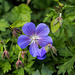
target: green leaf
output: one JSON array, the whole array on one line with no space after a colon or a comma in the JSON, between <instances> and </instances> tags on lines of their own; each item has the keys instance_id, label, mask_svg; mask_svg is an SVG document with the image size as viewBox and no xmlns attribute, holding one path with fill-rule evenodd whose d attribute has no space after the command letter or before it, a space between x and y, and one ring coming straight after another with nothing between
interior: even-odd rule
<instances>
[{"instance_id":1,"label":"green leaf","mask_svg":"<svg viewBox=\"0 0 75 75\"><path fill-rule=\"evenodd\" d=\"M59 2L59 0L55 0L53 1Z\"/></svg>"},{"instance_id":2,"label":"green leaf","mask_svg":"<svg viewBox=\"0 0 75 75\"><path fill-rule=\"evenodd\" d=\"M62 74L61 73L64 75L67 70L68 74L70 74L72 70L73 69L74 69L73 65L75 61L75 56L73 57L68 61L63 64L64 65L62 65L56 67L60 70L58 70L58 74Z\"/></svg>"},{"instance_id":3,"label":"green leaf","mask_svg":"<svg viewBox=\"0 0 75 75\"><path fill-rule=\"evenodd\" d=\"M27 52L28 56L28 61L30 62L35 59L37 58L35 57L33 57L30 53L29 51Z\"/></svg>"},{"instance_id":4,"label":"green leaf","mask_svg":"<svg viewBox=\"0 0 75 75\"><path fill-rule=\"evenodd\" d=\"M9 38L4 41L6 45L10 40L12 38Z\"/></svg>"},{"instance_id":5,"label":"green leaf","mask_svg":"<svg viewBox=\"0 0 75 75\"><path fill-rule=\"evenodd\" d=\"M26 67L31 67L34 63L34 61L30 61L30 62L26 64Z\"/></svg>"},{"instance_id":6,"label":"green leaf","mask_svg":"<svg viewBox=\"0 0 75 75\"><path fill-rule=\"evenodd\" d=\"M41 74L40 74L39 70L36 70L35 73L31 74L33 75L52 75L53 71L49 70L49 68L44 66L44 64L42 64Z\"/></svg>"},{"instance_id":7,"label":"green leaf","mask_svg":"<svg viewBox=\"0 0 75 75\"><path fill-rule=\"evenodd\" d=\"M4 0L0 0L1 4Z\"/></svg>"},{"instance_id":8,"label":"green leaf","mask_svg":"<svg viewBox=\"0 0 75 75\"><path fill-rule=\"evenodd\" d=\"M60 27L60 23L59 22L55 25L53 27L54 21L55 23L55 18L53 21L52 19L51 26L52 33L55 33Z\"/></svg>"},{"instance_id":9,"label":"green leaf","mask_svg":"<svg viewBox=\"0 0 75 75\"><path fill-rule=\"evenodd\" d=\"M31 14L30 16L31 12L31 11L29 7L25 4L21 4L18 6L16 6L11 10L12 11L3 16L5 18L12 23L16 21L19 21L30 22L31 18ZM9 17L9 18L8 19L8 17Z\"/></svg>"},{"instance_id":10,"label":"green leaf","mask_svg":"<svg viewBox=\"0 0 75 75\"><path fill-rule=\"evenodd\" d=\"M63 5L65 4L63 4L59 2L58 2L61 7L65 6Z\"/></svg>"},{"instance_id":11,"label":"green leaf","mask_svg":"<svg viewBox=\"0 0 75 75\"><path fill-rule=\"evenodd\" d=\"M7 12L10 8L10 4L6 1L4 1L4 11Z\"/></svg>"},{"instance_id":12,"label":"green leaf","mask_svg":"<svg viewBox=\"0 0 75 75\"><path fill-rule=\"evenodd\" d=\"M11 66L9 62L7 61L5 61L1 66L3 70L4 73L9 71L10 69L11 71Z\"/></svg>"},{"instance_id":13,"label":"green leaf","mask_svg":"<svg viewBox=\"0 0 75 75\"><path fill-rule=\"evenodd\" d=\"M9 27L9 23L4 19L1 19L0 22L0 31L6 31L6 28Z\"/></svg>"},{"instance_id":14,"label":"green leaf","mask_svg":"<svg viewBox=\"0 0 75 75\"><path fill-rule=\"evenodd\" d=\"M49 70L49 68L44 66L44 64L42 64L41 75L52 75L53 71Z\"/></svg>"},{"instance_id":15,"label":"green leaf","mask_svg":"<svg viewBox=\"0 0 75 75\"><path fill-rule=\"evenodd\" d=\"M62 46L58 51L58 52L60 55L61 56L67 57L70 56L74 56L74 54L66 47L62 48Z\"/></svg>"},{"instance_id":16,"label":"green leaf","mask_svg":"<svg viewBox=\"0 0 75 75\"><path fill-rule=\"evenodd\" d=\"M26 75L24 73L24 69L22 68L18 70L18 75Z\"/></svg>"},{"instance_id":17,"label":"green leaf","mask_svg":"<svg viewBox=\"0 0 75 75\"><path fill-rule=\"evenodd\" d=\"M2 55L3 51L0 51L0 60L2 60Z\"/></svg>"},{"instance_id":18,"label":"green leaf","mask_svg":"<svg viewBox=\"0 0 75 75\"><path fill-rule=\"evenodd\" d=\"M19 54L20 50L21 52L22 50L18 45L17 43L16 45L13 45L13 48L11 44L11 49L16 53L14 54Z\"/></svg>"},{"instance_id":19,"label":"green leaf","mask_svg":"<svg viewBox=\"0 0 75 75\"><path fill-rule=\"evenodd\" d=\"M31 68L25 67L26 72L28 72L30 74L34 72L34 68L30 67Z\"/></svg>"},{"instance_id":20,"label":"green leaf","mask_svg":"<svg viewBox=\"0 0 75 75\"><path fill-rule=\"evenodd\" d=\"M16 21L11 25L10 26L11 28L18 27L24 26L23 25L27 22L21 21Z\"/></svg>"},{"instance_id":21,"label":"green leaf","mask_svg":"<svg viewBox=\"0 0 75 75\"><path fill-rule=\"evenodd\" d=\"M24 69L22 68L19 69L12 72L16 74L13 75L26 75L24 73Z\"/></svg>"},{"instance_id":22,"label":"green leaf","mask_svg":"<svg viewBox=\"0 0 75 75\"><path fill-rule=\"evenodd\" d=\"M53 16L53 12L49 13L51 14L47 14L43 21L43 22L47 22L49 20L50 22L50 18Z\"/></svg>"},{"instance_id":23,"label":"green leaf","mask_svg":"<svg viewBox=\"0 0 75 75\"><path fill-rule=\"evenodd\" d=\"M39 70L36 70L35 73L31 74L34 75L40 75L40 74Z\"/></svg>"},{"instance_id":24,"label":"green leaf","mask_svg":"<svg viewBox=\"0 0 75 75\"><path fill-rule=\"evenodd\" d=\"M3 46L0 42L0 51L3 51Z\"/></svg>"}]
</instances>

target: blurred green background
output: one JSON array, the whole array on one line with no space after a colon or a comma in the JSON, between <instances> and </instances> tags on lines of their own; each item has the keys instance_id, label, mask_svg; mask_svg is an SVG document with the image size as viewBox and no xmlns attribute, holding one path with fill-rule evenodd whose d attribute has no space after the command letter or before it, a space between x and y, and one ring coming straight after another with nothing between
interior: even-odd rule
<instances>
[{"instance_id":1,"label":"blurred green background","mask_svg":"<svg viewBox=\"0 0 75 75\"><path fill-rule=\"evenodd\" d=\"M2 59L2 54L4 50L4 47L2 43L0 43L0 75L75 75L75 40L75 0L0 0L0 40L4 41L6 48L9 53L10 60L7 59L7 57L3 58ZM57 56L56 56L54 51L48 52L47 55L46 59L42 60L39 60L31 56L28 49L29 49L28 47L23 50L27 52L24 59L23 60L21 56L20 60L24 63L24 68L20 67L19 68L17 71L16 67L16 63L18 59L18 55L21 50L22 52L22 50L17 44L17 37L21 35L20 33L22 30L22 26L28 22L32 22L36 24L36 26L40 23L45 23L49 26L50 30L49 36L51 36L53 40L53 46L56 48L57 52ZM17 33L18 32L13 33L14 29L15 28L19 28L21 31ZM60 13L62 13L62 16L60 17L63 19L58 21L57 18L59 17ZM60 27L60 23L62 24ZM54 24L56 25L53 25Z\"/></svg>"}]
</instances>

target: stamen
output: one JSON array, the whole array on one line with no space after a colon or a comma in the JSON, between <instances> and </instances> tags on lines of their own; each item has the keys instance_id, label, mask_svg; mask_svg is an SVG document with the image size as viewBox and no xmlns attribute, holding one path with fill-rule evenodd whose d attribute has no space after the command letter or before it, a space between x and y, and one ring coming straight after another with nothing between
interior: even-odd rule
<instances>
[{"instance_id":1,"label":"stamen","mask_svg":"<svg viewBox=\"0 0 75 75\"><path fill-rule=\"evenodd\" d=\"M34 42L36 42L38 45L38 42L39 36L34 35L34 36L31 37L31 41L32 39L31 43Z\"/></svg>"}]
</instances>

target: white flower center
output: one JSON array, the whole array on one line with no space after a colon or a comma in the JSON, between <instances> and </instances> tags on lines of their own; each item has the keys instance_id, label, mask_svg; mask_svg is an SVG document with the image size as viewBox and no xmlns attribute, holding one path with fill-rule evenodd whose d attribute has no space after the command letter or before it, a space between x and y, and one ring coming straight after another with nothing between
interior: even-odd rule
<instances>
[{"instance_id":1,"label":"white flower center","mask_svg":"<svg viewBox=\"0 0 75 75\"><path fill-rule=\"evenodd\" d=\"M37 42L38 44L38 39L40 39L40 37L35 35L34 35L30 37L31 39L31 44L33 42Z\"/></svg>"},{"instance_id":2,"label":"white flower center","mask_svg":"<svg viewBox=\"0 0 75 75\"><path fill-rule=\"evenodd\" d=\"M32 40L36 40L36 37L34 36L33 35Z\"/></svg>"}]
</instances>

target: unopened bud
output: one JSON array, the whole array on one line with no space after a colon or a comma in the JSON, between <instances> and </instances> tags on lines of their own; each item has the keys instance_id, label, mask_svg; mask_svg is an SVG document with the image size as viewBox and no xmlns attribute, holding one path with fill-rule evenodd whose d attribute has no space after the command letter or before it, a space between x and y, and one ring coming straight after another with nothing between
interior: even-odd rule
<instances>
[{"instance_id":1,"label":"unopened bud","mask_svg":"<svg viewBox=\"0 0 75 75\"><path fill-rule=\"evenodd\" d=\"M53 26L57 24L59 21L59 17L55 19L53 25Z\"/></svg>"},{"instance_id":2,"label":"unopened bud","mask_svg":"<svg viewBox=\"0 0 75 75\"><path fill-rule=\"evenodd\" d=\"M22 31L18 28L14 28L17 33L22 34Z\"/></svg>"},{"instance_id":3,"label":"unopened bud","mask_svg":"<svg viewBox=\"0 0 75 75\"><path fill-rule=\"evenodd\" d=\"M25 56L26 52L24 51L23 50L21 55L24 60Z\"/></svg>"},{"instance_id":4,"label":"unopened bud","mask_svg":"<svg viewBox=\"0 0 75 75\"><path fill-rule=\"evenodd\" d=\"M18 70L19 66L19 65L24 68L24 63L23 65L22 61L18 60L16 63L16 67Z\"/></svg>"},{"instance_id":5,"label":"unopened bud","mask_svg":"<svg viewBox=\"0 0 75 75\"><path fill-rule=\"evenodd\" d=\"M57 56L56 48L50 44L49 44L51 48L53 53Z\"/></svg>"},{"instance_id":6,"label":"unopened bud","mask_svg":"<svg viewBox=\"0 0 75 75\"><path fill-rule=\"evenodd\" d=\"M5 54L5 52L2 53L2 58L4 58Z\"/></svg>"},{"instance_id":7,"label":"unopened bud","mask_svg":"<svg viewBox=\"0 0 75 75\"><path fill-rule=\"evenodd\" d=\"M5 50L2 55L2 59L3 58L6 56L9 60L9 53Z\"/></svg>"},{"instance_id":8,"label":"unopened bud","mask_svg":"<svg viewBox=\"0 0 75 75\"><path fill-rule=\"evenodd\" d=\"M53 25L53 26L56 25L59 21L61 27L62 25L63 19L60 17L59 17L55 19Z\"/></svg>"},{"instance_id":9,"label":"unopened bud","mask_svg":"<svg viewBox=\"0 0 75 75\"><path fill-rule=\"evenodd\" d=\"M57 56L56 48L53 46L52 45L52 50L55 55Z\"/></svg>"},{"instance_id":10,"label":"unopened bud","mask_svg":"<svg viewBox=\"0 0 75 75\"><path fill-rule=\"evenodd\" d=\"M46 53L47 52L51 51L50 50L50 46L49 45L45 46Z\"/></svg>"},{"instance_id":11,"label":"unopened bud","mask_svg":"<svg viewBox=\"0 0 75 75\"><path fill-rule=\"evenodd\" d=\"M17 38L17 34L15 30L13 28L13 33L12 31L13 35L14 36Z\"/></svg>"},{"instance_id":12,"label":"unopened bud","mask_svg":"<svg viewBox=\"0 0 75 75\"><path fill-rule=\"evenodd\" d=\"M7 51L5 54L8 59L9 59L9 53Z\"/></svg>"},{"instance_id":13,"label":"unopened bud","mask_svg":"<svg viewBox=\"0 0 75 75\"><path fill-rule=\"evenodd\" d=\"M19 59L16 63L16 67L18 70L19 66Z\"/></svg>"},{"instance_id":14,"label":"unopened bud","mask_svg":"<svg viewBox=\"0 0 75 75\"><path fill-rule=\"evenodd\" d=\"M22 61L20 61L20 66L24 68L24 63L23 65Z\"/></svg>"},{"instance_id":15,"label":"unopened bud","mask_svg":"<svg viewBox=\"0 0 75 75\"><path fill-rule=\"evenodd\" d=\"M51 45L52 47L52 43L49 43L46 47L45 45L45 49L48 53L50 50Z\"/></svg>"},{"instance_id":16,"label":"unopened bud","mask_svg":"<svg viewBox=\"0 0 75 75\"><path fill-rule=\"evenodd\" d=\"M57 17L54 21L53 25L56 25L59 21L61 27L62 25L63 19L61 18L62 16L62 12L61 14L60 12L59 17Z\"/></svg>"},{"instance_id":17,"label":"unopened bud","mask_svg":"<svg viewBox=\"0 0 75 75\"><path fill-rule=\"evenodd\" d=\"M57 55L56 48L53 46L52 45L50 42L47 46L45 46L46 51L49 52L51 49L52 51L55 55Z\"/></svg>"},{"instance_id":18,"label":"unopened bud","mask_svg":"<svg viewBox=\"0 0 75 75\"><path fill-rule=\"evenodd\" d=\"M61 27L62 25L63 19L61 18L59 21Z\"/></svg>"}]
</instances>

